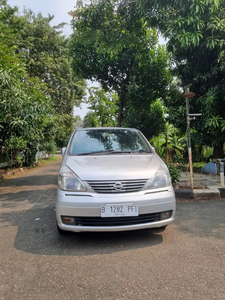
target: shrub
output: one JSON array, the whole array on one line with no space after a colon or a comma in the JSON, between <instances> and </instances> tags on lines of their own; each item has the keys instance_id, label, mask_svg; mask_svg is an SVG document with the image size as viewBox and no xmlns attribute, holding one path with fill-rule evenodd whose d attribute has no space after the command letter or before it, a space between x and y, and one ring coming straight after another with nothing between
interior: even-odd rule
<instances>
[{"instance_id":1,"label":"shrub","mask_svg":"<svg viewBox=\"0 0 225 300\"><path fill-rule=\"evenodd\" d=\"M177 180L178 182L181 176L180 171L176 166L169 163L166 163L170 173L172 182L173 184L177 182Z\"/></svg>"}]
</instances>

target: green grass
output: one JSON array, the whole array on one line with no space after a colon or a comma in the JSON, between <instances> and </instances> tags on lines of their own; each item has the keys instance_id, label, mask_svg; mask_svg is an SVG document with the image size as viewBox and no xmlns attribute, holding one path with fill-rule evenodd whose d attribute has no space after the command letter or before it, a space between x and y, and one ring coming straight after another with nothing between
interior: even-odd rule
<instances>
[{"instance_id":1,"label":"green grass","mask_svg":"<svg viewBox=\"0 0 225 300\"><path fill-rule=\"evenodd\" d=\"M51 162L56 161L62 158L62 156L61 155L57 155L53 154L48 158L44 159L40 159L39 158L38 163L45 163L43 164Z\"/></svg>"}]
</instances>

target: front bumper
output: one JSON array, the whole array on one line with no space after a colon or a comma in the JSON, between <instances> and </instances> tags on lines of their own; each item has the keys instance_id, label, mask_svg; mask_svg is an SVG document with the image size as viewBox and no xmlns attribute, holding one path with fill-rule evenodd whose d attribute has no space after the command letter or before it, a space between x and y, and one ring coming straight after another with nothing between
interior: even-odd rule
<instances>
[{"instance_id":1,"label":"front bumper","mask_svg":"<svg viewBox=\"0 0 225 300\"><path fill-rule=\"evenodd\" d=\"M107 231L124 231L151 228L157 228L165 226L173 222L175 218L176 204L174 192L172 187L152 191L151 190L134 193L120 194L76 193L63 191L58 189L56 207L56 216L58 225L60 229L67 231L79 232L86 231L98 231L102 232ZM131 203L139 206L139 215L159 213L167 211L172 211L171 218L164 220L150 222L141 224L112 226L85 226L69 225L62 223L61 216L82 217L101 217L101 206L109 204L129 204Z\"/></svg>"}]
</instances>

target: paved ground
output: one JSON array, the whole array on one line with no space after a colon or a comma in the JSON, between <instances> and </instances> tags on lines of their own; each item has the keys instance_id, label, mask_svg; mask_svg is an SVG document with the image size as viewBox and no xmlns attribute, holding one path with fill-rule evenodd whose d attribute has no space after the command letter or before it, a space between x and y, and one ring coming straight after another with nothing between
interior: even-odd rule
<instances>
[{"instance_id":1,"label":"paved ground","mask_svg":"<svg viewBox=\"0 0 225 300\"><path fill-rule=\"evenodd\" d=\"M190 173L188 172L181 172L181 176L180 181L176 183L175 188L175 192L177 199L186 199L186 198L198 200L218 200L224 197L224 193L221 189L222 185L220 183L220 176L216 175L199 173L194 173L193 176L194 188L192 191L190 188L191 184L190 183Z\"/></svg>"},{"instance_id":2,"label":"paved ground","mask_svg":"<svg viewBox=\"0 0 225 300\"><path fill-rule=\"evenodd\" d=\"M175 223L169 226L163 234L156 234L149 230L124 233L100 233L70 234L61 238L56 231L54 206L56 189L57 172L59 168L60 160L30 171L19 178L7 179L0 183L0 300L48 299L111 300L121 299L134 300L166 300L189 299L194 300L225 299L225 201L186 202L177 204L177 217Z\"/></svg>"}]
</instances>

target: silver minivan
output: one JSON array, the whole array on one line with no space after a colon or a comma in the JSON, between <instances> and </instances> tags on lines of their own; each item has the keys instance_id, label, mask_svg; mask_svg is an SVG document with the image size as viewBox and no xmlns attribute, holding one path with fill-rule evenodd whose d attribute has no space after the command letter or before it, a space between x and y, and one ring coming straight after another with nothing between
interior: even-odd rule
<instances>
[{"instance_id":1,"label":"silver minivan","mask_svg":"<svg viewBox=\"0 0 225 300\"><path fill-rule=\"evenodd\" d=\"M74 131L66 148L62 149L63 160L59 171L56 210L57 225L60 233L67 231L79 232L86 231L123 231L150 228L163 228L175 220L176 201L169 172L166 165L154 150L142 133L138 129L122 128L81 128Z\"/></svg>"}]
</instances>

